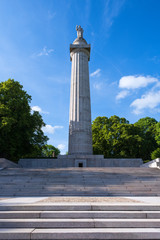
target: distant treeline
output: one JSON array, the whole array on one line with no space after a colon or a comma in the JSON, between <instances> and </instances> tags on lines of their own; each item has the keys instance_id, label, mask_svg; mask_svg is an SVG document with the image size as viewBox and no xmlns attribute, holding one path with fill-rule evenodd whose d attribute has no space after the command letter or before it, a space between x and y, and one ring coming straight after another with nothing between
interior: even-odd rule
<instances>
[{"instance_id":1,"label":"distant treeline","mask_svg":"<svg viewBox=\"0 0 160 240\"><path fill-rule=\"evenodd\" d=\"M94 154L103 154L107 158L142 158L144 161L154 159L160 157L160 122L158 122L153 118L148 117L142 118L135 123L130 125L129 121L124 118L121 118L117 116L111 116L110 118L104 117L98 117L93 121L92 126L93 144L93 148Z\"/></svg>"}]
</instances>

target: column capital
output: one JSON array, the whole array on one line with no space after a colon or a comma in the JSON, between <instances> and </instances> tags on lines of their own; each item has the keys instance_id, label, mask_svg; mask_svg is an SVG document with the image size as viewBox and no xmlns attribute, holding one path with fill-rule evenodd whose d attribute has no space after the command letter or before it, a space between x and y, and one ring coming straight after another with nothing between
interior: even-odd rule
<instances>
[{"instance_id":1,"label":"column capital","mask_svg":"<svg viewBox=\"0 0 160 240\"><path fill-rule=\"evenodd\" d=\"M88 62L90 59L90 52L91 48L90 44L80 45L70 44L70 59L72 62L72 57L74 53L78 52L82 52L86 53L88 57Z\"/></svg>"}]
</instances>

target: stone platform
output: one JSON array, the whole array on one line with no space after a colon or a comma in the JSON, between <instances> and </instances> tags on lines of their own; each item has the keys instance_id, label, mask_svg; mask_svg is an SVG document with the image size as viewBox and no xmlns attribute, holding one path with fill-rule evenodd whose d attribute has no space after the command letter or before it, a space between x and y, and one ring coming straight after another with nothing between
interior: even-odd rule
<instances>
[{"instance_id":1,"label":"stone platform","mask_svg":"<svg viewBox=\"0 0 160 240\"><path fill-rule=\"evenodd\" d=\"M18 164L22 167L27 168L62 168L81 167L101 167L99 168L106 167L140 167L143 163L142 159L138 158L132 158L134 159L129 158L119 159L114 158L108 159L110 158L105 159L103 155L83 155L76 154L74 155L59 155L57 159L34 159L20 159Z\"/></svg>"}]
</instances>

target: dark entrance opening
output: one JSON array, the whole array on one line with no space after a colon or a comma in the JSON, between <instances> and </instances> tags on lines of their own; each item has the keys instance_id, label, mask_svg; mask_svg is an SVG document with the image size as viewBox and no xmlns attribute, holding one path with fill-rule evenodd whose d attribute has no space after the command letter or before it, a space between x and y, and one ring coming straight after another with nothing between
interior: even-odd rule
<instances>
[{"instance_id":1,"label":"dark entrance opening","mask_svg":"<svg viewBox=\"0 0 160 240\"><path fill-rule=\"evenodd\" d=\"M79 167L83 167L83 163L79 163Z\"/></svg>"}]
</instances>

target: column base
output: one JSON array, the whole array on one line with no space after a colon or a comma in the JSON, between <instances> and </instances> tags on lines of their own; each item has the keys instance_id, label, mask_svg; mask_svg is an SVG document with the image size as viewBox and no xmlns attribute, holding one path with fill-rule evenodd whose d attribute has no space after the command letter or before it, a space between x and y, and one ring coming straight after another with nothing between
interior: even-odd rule
<instances>
[{"instance_id":1,"label":"column base","mask_svg":"<svg viewBox=\"0 0 160 240\"><path fill-rule=\"evenodd\" d=\"M68 167L101 167L102 163L102 161L104 158L104 156L102 155L95 155L79 154L74 154L70 155L60 155L59 154L58 159L63 162L64 161L66 162Z\"/></svg>"},{"instance_id":2,"label":"column base","mask_svg":"<svg viewBox=\"0 0 160 240\"><path fill-rule=\"evenodd\" d=\"M105 159L103 155L92 155L75 154L71 155L59 155L57 160L58 160L59 165L62 167L139 167L141 166L143 162L141 158L107 158Z\"/></svg>"}]
</instances>

